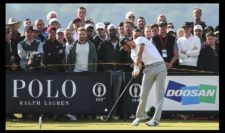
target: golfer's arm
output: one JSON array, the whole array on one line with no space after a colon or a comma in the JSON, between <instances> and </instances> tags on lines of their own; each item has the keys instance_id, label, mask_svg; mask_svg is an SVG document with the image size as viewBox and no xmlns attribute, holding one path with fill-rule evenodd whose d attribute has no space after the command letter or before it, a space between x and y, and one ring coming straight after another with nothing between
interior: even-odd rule
<instances>
[{"instance_id":1,"label":"golfer's arm","mask_svg":"<svg viewBox=\"0 0 225 133\"><path fill-rule=\"evenodd\" d=\"M142 44L138 46L137 56L136 57L134 62L134 66L138 66L137 67L141 64L142 57L142 54L144 50L144 46L146 45L142 45Z\"/></svg>"}]
</instances>

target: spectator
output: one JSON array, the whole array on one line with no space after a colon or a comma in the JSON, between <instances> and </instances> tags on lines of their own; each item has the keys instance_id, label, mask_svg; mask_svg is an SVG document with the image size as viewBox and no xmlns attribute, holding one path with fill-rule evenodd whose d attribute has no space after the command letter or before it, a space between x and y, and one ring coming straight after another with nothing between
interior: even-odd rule
<instances>
[{"instance_id":1,"label":"spectator","mask_svg":"<svg viewBox=\"0 0 225 133\"><path fill-rule=\"evenodd\" d=\"M96 72L97 70L97 64L96 66L97 60L97 55L96 50L94 44L89 41L87 41L87 32L84 27L80 27L77 31L78 31L78 39L75 43L74 46L73 44L69 50L69 53L67 59L67 63L70 64L75 64L69 66L69 71L72 72Z\"/></svg>"},{"instance_id":2,"label":"spectator","mask_svg":"<svg viewBox=\"0 0 225 133\"><path fill-rule=\"evenodd\" d=\"M85 22L86 12L87 12L85 7L82 6L77 9L75 18L80 18L81 22L81 23L80 27L84 27L85 26ZM74 29L73 28L73 21L70 21L67 27L68 28Z\"/></svg>"},{"instance_id":3,"label":"spectator","mask_svg":"<svg viewBox=\"0 0 225 133\"><path fill-rule=\"evenodd\" d=\"M65 45L65 40L64 33L64 29L60 28L58 28L56 32L56 40L57 40L62 44L63 44L64 47Z\"/></svg>"},{"instance_id":4,"label":"spectator","mask_svg":"<svg viewBox=\"0 0 225 133\"><path fill-rule=\"evenodd\" d=\"M99 47L99 62L102 63L121 63L120 51L119 40L116 35L117 33L117 29L115 25L114 24L110 24L107 29L109 34L109 39L106 40L101 43ZM105 65L101 65L102 71L112 71L121 70L120 66L116 65L107 65L103 64Z\"/></svg>"},{"instance_id":5,"label":"spectator","mask_svg":"<svg viewBox=\"0 0 225 133\"><path fill-rule=\"evenodd\" d=\"M213 33L214 32L214 28L211 26L206 26L204 29L204 34L208 34L206 33L211 32Z\"/></svg>"},{"instance_id":6,"label":"spectator","mask_svg":"<svg viewBox=\"0 0 225 133\"><path fill-rule=\"evenodd\" d=\"M127 20L125 20L124 23L124 27L125 37L130 38L128 39L132 39L132 33L133 27L131 22Z\"/></svg>"},{"instance_id":7,"label":"spectator","mask_svg":"<svg viewBox=\"0 0 225 133\"><path fill-rule=\"evenodd\" d=\"M61 26L58 19L57 18L53 18L49 20L49 27L52 26L50 27L55 27L56 29L61 28Z\"/></svg>"},{"instance_id":8,"label":"spectator","mask_svg":"<svg viewBox=\"0 0 225 133\"><path fill-rule=\"evenodd\" d=\"M55 11L51 11L46 15L48 16L46 16L48 21L49 21L54 18L57 18L57 13Z\"/></svg>"},{"instance_id":9,"label":"spectator","mask_svg":"<svg viewBox=\"0 0 225 133\"><path fill-rule=\"evenodd\" d=\"M125 37L124 24L123 22L120 22L118 26L118 30L119 38L120 39Z\"/></svg>"},{"instance_id":10,"label":"spectator","mask_svg":"<svg viewBox=\"0 0 225 133\"><path fill-rule=\"evenodd\" d=\"M201 20L202 14L202 10L199 8L194 8L192 13L193 15L193 22L191 22L192 28L193 29L195 25L201 25L203 30L204 28L205 30L206 24L205 22ZM192 32L193 34L193 31Z\"/></svg>"},{"instance_id":11,"label":"spectator","mask_svg":"<svg viewBox=\"0 0 225 133\"><path fill-rule=\"evenodd\" d=\"M177 58L178 60L178 50L176 40L176 38L167 33L167 22L165 21L159 21L158 25L159 27L159 35L157 35L152 38L152 42L156 47L160 54L163 58L166 65L167 69L169 69L173 67L177 67L178 63Z\"/></svg>"},{"instance_id":12,"label":"spectator","mask_svg":"<svg viewBox=\"0 0 225 133\"><path fill-rule=\"evenodd\" d=\"M90 24L94 25L94 20L90 18L89 18L85 20L85 24Z\"/></svg>"},{"instance_id":13,"label":"spectator","mask_svg":"<svg viewBox=\"0 0 225 133\"><path fill-rule=\"evenodd\" d=\"M152 37L153 37L159 34L159 31L158 24L153 24L151 25L151 29Z\"/></svg>"},{"instance_id":14,"label":"spectator","mask_svg":"<svg viewBox=\"0 0 225 133\"><path fill-rule=\"evenodd\" d=\"M161 15L158 15L157 19L157 23L159 23L159 21L167 21L166 16L163 14L159 14Z\"/></svg>"},{"instance_id":15,"label":"spectator","mask_svg":"<svg viewBox=\"0 0 225 133\"><path fill-rule=\"evenodd\" d=\"M45 25L42 19L36 19L34 25L34 29L37 29L37 39L41 41L42 43L47 37L47 33L44 29L44 25Z\"/></svg>"},{"instance_id":16,"label":"spectator","mask_svg":"<svg viewBox=\"0 0 225 133\"><path fill-rule=\"evenodd\" d=\"M135 14L131 11L129 11L126 15L126 20L130 21L132 25L132 28L134 26L135 22Z\"/></svg>"},{"instance_id":17,"label":"spectator","mask_svg":"<svg viewBox=\"0 0 225 133\"><path fill-rule=\"evenodd\" d=\"M16 21L16 19L14 18L9 18L8 23L7 22L6 26L9 27L11 33L9 34L11 35L10 38L11 45L12 51L14 55L15 59L15 64L19 66L20 58L18 54L18 50L17 48L18 44L22 39L21 40L21 35L18 30L21 26L22 22L20 21ZM18 66L16 70L20 70L20 66L19 68Z\"/></svg>"},{"instance_id":18,"label":"spectator","mask_svg":"<svg viewBox=\"0 0 225 133\"><path fill-rule=\"evenodd\" d=\"M96 27L95 27L97 35L94 39L94 42L96 43L94 43L97 49L99 47L100 43L107 39L108 39L108 37L105 30L105 24L101 22L97 22L99 23L96 23Z\"/></svg>"},{"instance_id":19,"label":"spectator","mask_svg":"<svg viewBox=\"0 0 225 133\"><path fill-rule=\"evenodd\" d=\"M215 72L219 72L219 45L216 44L215 35L211 32L210 32L206 34L206 43L207 43L206 47L202 48L200 52L200 54L198 60L198 66L199 70L210 71Z\"/></svg>"},{"instance_id":20,"label":"spectator","mask_svg":"<svg viewBox=\"0 0 225 133\"><path fill-rule=\"evenodd\" d=\"M31 20L28 18L26 18L23 23L24 28L27 26L31 26L32 24Z\"/></svg>"},{"instance_id":21,"label":"spectator","mask_svg":"<svg viewBox=\"0 0 225 133\"><path fill-rule=\"evenodd\" d=\"M150 41L151 41L152 37L151 26L150 25L146 25L144 30L144 34L146 38Z\"/></svg>"},{"instance_id":22,"label":"spectator","mask_svg":"<svg viewBox=\"0 0 225 133\"><path fill-rule=\"evenodd\" d=\"M65 52L63 46L60 42L56 40L56 30L58 30L54 27L50 26L47 30L47 38L43 43L44 59L44 64L49 66L47 66L48 71L64 71L64 67L62 66L64 57L65 56Z\"/></svg>"},{"instance_id":23,"label":"spectator","mask_svg":"<svg viewBox=\"0 0 225 133\"><path fill-rule=\"evenodd\" d=\"M72 29L68 29L68 28L64 30L64 36L66 40L65 53L65 61L67 64L66 60L67 62L68 53L69 55L69 50L71 47L75 42L74 38L73 37L73 33Z\"/></svg>"},{"instance_id":24,"label":"spectator","mask_svg":"<svg viewBox=\"0 0 225 133\"><path fill-rule=\"evenodd\" d=\"M137 28L139 28L142 32L142 36L144 36L144 30L146 23L144 17L138 17L137 20L136 24Z\"/></svg>"},{"instance_id":25,"label":"spectator","mask_svg":"<svg viewBox=\"0 0 225 133\"><path fill-rule=\"evenodd\" d=\"M15 62L15 51L12 47L12 45L10 39L11 33L9 28L7 26L5 29L5 44L6 42L5 48L6 54L5 58L6 70L8 71L15 70L19 67L18 66Z\"/></svg>"},{"instance_id":26,"label":"spectator","mask_svg":"<svg viewBox=\"0 0 225 133\"><path fill-rule=\"evenodd\" d=\"M179 28L177 31L177 39L178 39L183 36L184 36L184 32L183 28Z\"/></svg>"},{"instance_id":27,"label":"spectator","mask_svg":"<svg viewBox=\"0 0 225 133\"><path fill-rule=\"evenodd\" d=\"M27 71L27 63L31 53L35 51L38 52L43 53L42 45L41 45L40 41L37 41L37 40L33 38L33 28L32 26L29 26L25 27L25 39L18 43L18 53L20 57L20 66L23 70Z\"/></svg>"},{"instance_id":28,"label":"spectator","mask_svg":"<svg viewBox=\"0 0 225 133\"><path fill-rule=\"evenodd\" d=\"M78 40L78 34L77 36L78 32L77 34L77 29L81 27L81 19L79 18L75 18L73 21L72 26L73 26L72 30L73 28L73 37L75 41Z\"/></svg>"},{"instance_id":29,"label":"spectator","mask_svg":"<svg viewBox=\"0 0 225 133\"><path fill-rule=\"evenodd\" d=\"M94 31L94 25L90 24L85 24L85 28L87 32L87 39L93 43L94 43L95 46L97 46L97 44L95 44L94 38L97 36ZM98 50L98 47L96 47L96 51L97 49L96 53Z\"/></svg>"},{"instance_id":30,"label":"spectator","mask_svg":"<svg viewBox=\"0 0 225 133\"><path fill-rule=\"evenodd\" d=\"M176 38L177 34L176 36L176 31L173 29L167 29L167 34L168 34Z\"/></svg>"},{"instance_id":31,"label":"spectator","mask_svg":"<svg viewBox=\"0 0 225 133\"><path fill-rule=\"evenodd\" d=\"M201 43L199 38L195 36L193 36L191 32L192 30L192 26L190 22L185 22L182 26L184 30L184 36L178 39L177 42L179 53L179 63L180 67L184 69L188 69L197 70L197 62L199 54L201 47Z\"/></svg>"},{"instance_id":32,"label":"spectator","mask_svg":"<svg viewBox=\"0 0 225 133\"><path fill-rule=\"evenodd\" d=\"M201 47L204 47L205 45L203 37L202 33L203 35L203 30L201 25L195 25L194 28L194 36L196 36L200 39L201 45Z\"/></svg>"},{"instance_id":33,"label":"spectator","mask_svg":"<svg viewBox=\"0 0 225 133\"><path fill-rule=\"evenodd\" d=\"M174 23L168 23L167 26L168 31L170 29L175 29L174 25L172 24Z\"/></svg>"}]
</instances>

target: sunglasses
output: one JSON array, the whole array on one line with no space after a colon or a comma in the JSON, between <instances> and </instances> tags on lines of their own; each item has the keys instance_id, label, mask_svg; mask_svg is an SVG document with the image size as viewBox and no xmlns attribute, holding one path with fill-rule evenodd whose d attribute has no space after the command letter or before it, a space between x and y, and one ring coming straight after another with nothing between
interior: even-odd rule
<instances>
[{"instance_id":1,"label":"sunglasses","mask_svg":"<svg viewBox=\"0 0 225 133\"><path fill-rule=\"evenodd\" d=\"M105 29L100 28L96 30L100 31L103 31Z\"/></svg>"},{"instance_id":2,"label":"sunglasses","mask_svg":"<svg viewBox=\"0 0 225 133\"><path fill-rule=\"evenodd\" d=\"M135 16L130 16L127 18L135 18Z\"/></svg>"}]
</instances>

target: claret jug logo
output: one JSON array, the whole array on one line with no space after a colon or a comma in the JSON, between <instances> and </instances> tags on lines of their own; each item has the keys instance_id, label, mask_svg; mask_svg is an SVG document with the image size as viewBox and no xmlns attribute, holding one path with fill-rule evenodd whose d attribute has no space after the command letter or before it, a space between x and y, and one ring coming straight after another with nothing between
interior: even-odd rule
<instances>
[{"instance_id":1,"label":"claret jug logo","mask_svg":"<svg viewBox=\"0 0 225 133\"><path fill-rule=\"evenodd\" d=\"M136 84L132 84L129 89L129 93L132 98L132 102L138 102L139 100L140 90L140 86L141 88L140 84L134 83Z\"/></svg>"},{"instance_id":2,"label":"claret jug logo","mask_svg":"<svg viewBox=\"0 0 225 133\"><path fill-rule=\"evenodd\" d=\"M102 83L96 83L93 87L92 91L95 96L96 96L96 101L99 102L103 101L103 100L107 98L104 97L106 93L106 86Z\"/></svg>"},{"instance_id":3,"label":"claret jug logo","mask_svg":"<svg viewBox=\"0 0 225 133\"><path fill-rule=\"evenodd\" d=\"M216 96L217 86L213 85L207 85L201 84L197 86L187 86L183 84L173 81L169 80L169 82L166 90L165 97L172 100L179 102L183 105L197 104L204 103L211 103L211 104L215 103Z\"/></svg>"}]
</instances>

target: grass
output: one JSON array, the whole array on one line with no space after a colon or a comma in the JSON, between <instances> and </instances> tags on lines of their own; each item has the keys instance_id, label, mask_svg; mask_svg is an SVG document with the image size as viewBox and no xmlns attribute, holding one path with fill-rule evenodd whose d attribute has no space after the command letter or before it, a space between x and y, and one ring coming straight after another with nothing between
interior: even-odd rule
<instances>
[{"instance_id":1,"label":"grass","mask_svg":"<svg viewBox=\"0 0 225 133\"><path fill-rule=\"evenodd\" d=\"M39 124L38 126L38 121L17 121L19 122L6 121L5 130L214 130L219 130L219 122L217 121L207 120L201 121L203 120L161 120L160 125L157 127L150 127L146 125L145 126L145 122L140 122L142 123L138 126L134 127L130 125L132 121L131 120L127 121L123 121L117 120L110 122L105 122L98 120L88 120L68 121L53 121L47 120L49 121L43 121L42 128L40 129Z\"/></svg>"}]
</instances>

